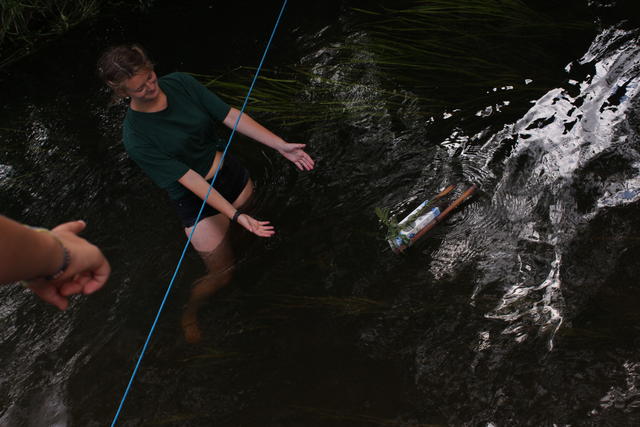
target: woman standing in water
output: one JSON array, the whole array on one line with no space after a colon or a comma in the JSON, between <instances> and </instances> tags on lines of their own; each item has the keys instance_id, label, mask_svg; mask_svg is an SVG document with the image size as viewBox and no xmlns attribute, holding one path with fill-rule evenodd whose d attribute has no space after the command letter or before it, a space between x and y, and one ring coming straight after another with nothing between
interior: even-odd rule
<instances>
[{"instance_id":1,"label":"woman standing in water","mask_svg":"<svg viewBox=\"0 0 640 427\"><path fill-rule=\"evenodd\" d=\"M242 212L242 208L252 196L253 184L246 169L232 156L221 157L225 142L216 137L216 130L221 124L233 129L240 113L237 109L229 106L188 74L172 73L157 79L153 65L145 51L137 45L111 47L99 58L98 69L100 77L113 90L115 97L131 99L123 125L123 142L128 154L156 184L167 191L185 228L185 234L190 235L200 208L216 171L222 161L221 167L191 241L206 263L209 273L195 284L181 322L188 342L200 341L201 334L197 324L197 312L204 300L230 281L234 262L229 244L224 239L231 222L236 222L249 231L261 237L269 237L276 233L268 221L259 221ZM305 145L288 143L262 126L244 113L236 127L239 132L277 151L301 170L313 170L314 162L304 150Z\"/></svg>"}]
</instances>

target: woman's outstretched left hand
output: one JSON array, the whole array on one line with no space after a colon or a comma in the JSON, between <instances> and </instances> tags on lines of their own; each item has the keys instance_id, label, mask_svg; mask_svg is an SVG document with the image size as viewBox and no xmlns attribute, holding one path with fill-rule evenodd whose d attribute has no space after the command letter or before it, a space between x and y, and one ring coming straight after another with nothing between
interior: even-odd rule
<instances>
[{"instance_id":1,"label":"woman's outstretched left hand","mask_svg":"<svg viewBox=\"0 0 640 427\"><path fill-rule=\"evenodd\" d=\"M237 222L250 232L258 236L263 237L270 237L275 234L274 228L269 221L259 221L246 214L240 214L237 219Z\"/></svg>"},{"instance_id":2,"label":"woman's outstretched left hand","mask_svg":"<svg viewBox=\"0 0 640 427\"><path fill-rule=\"evenodd\" d=\"M309 171L313 169L315 164L314 160L304 151L306 144L285 143L282 147L278 149L279 153L292 162L297 166L299 170L305 170Z\"/></svg>"}]
</instances>

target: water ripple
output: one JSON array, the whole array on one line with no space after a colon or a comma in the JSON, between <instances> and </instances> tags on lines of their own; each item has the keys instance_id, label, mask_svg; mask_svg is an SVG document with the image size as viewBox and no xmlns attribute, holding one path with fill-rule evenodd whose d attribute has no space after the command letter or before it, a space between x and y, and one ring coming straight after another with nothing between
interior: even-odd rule
<instances>
[{"instance_id":1,"label":"water ripple","mask_svg":"<svg viewBox=\"0 0 640 427\"><path fill-rule=\"evenodd\" d=\"M580 226L587 223L604 209L634 203L640 199L639 153L627 143L635 131L628 128L627 121L638 98L637 80L640 57L636 33L611 27L598 37L584 56L569 67L569 72L580 67L594 70L571 88L555 88L539 98L522 118L487 139L485 143L468 148L470 139L455 131L448 140L447 151L450 155L453 148L459 152L465 176L481 185L490 199L469 211L471 217L464 219L466 230L477 230L465 237L462 233L448 235L431 260L431 270L436 277L451 274L465 264L476 266L476 281L472 301L483 292L498 288L500 297L494 309L486 313L487 318L504 322L502 333L513 337L515 342L522 342L532 334L545 337L549 349L553 349L553 338L563 323L565 304L562 293L562 256ZM613 181L602 176L600 163L610 157L612 150L627 172ZM448 256L465 262L446 262ZM582 196L594 194L588 204Z\"/></svg>"}]
</instances>

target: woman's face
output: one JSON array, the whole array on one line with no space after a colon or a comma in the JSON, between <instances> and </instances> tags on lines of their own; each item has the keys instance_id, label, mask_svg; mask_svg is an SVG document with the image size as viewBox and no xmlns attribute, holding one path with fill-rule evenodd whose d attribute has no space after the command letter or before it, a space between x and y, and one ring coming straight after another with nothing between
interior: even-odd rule
<instances>
[{"instance_id":1,"label":"woman's face","mask_svg":"<svg viewBox=\"0 0 640 427\"><path fill-rule=\"evenodd\" d=\"M153 70L142 70L124 82L124 93L137 101L145 102L152 101L159 95L160 91L157 80L157 76Z\"/></svg>"}]
</instances>

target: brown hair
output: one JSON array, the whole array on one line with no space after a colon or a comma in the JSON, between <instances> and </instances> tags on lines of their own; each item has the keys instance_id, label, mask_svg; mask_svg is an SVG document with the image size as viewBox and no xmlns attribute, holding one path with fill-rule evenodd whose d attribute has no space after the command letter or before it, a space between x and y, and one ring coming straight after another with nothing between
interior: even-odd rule
<instances>
[{"instance_id":1,"label":"brown hair","mask_svg":"<svg viewBox=\"0 0 640 427\"><path fill-rule=\"evenodd\" d=\"M101 56L97 64L98 75L114 92L115 97L123 97L123 82L141 71L148 70L153 70L154 65L147 54L141 46L134 44L132 45L124 45L112 47L106 50Z\"/></svg>"}]
</instances>

